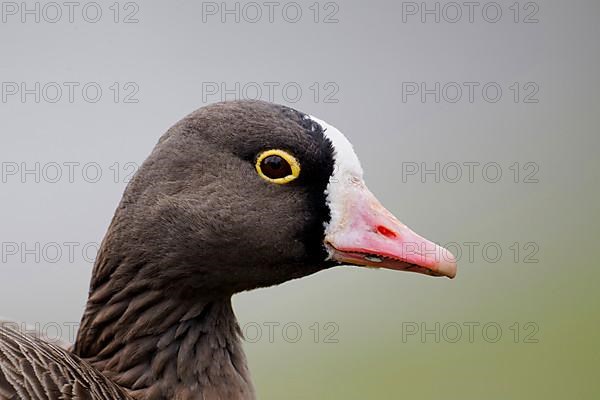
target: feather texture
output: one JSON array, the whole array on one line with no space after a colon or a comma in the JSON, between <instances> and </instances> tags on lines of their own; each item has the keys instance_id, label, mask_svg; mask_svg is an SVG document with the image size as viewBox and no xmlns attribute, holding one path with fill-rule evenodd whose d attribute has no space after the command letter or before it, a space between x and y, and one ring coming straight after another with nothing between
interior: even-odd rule
<instances>
[{"instance_id":1,"label":"feather texture","mask_svg":"<svg viewBox=\"0 0 600 400\"><path fill-rule=\"evenodd\" d=\"M56 345L45 342L31 335L24 334L9 326L0 326L0 400L32 399L39 400L53 400L62 399L69 400L100 399L104 400L133 399L125 391L100 373L87 362Z\"/></svg>"}]
</instances>

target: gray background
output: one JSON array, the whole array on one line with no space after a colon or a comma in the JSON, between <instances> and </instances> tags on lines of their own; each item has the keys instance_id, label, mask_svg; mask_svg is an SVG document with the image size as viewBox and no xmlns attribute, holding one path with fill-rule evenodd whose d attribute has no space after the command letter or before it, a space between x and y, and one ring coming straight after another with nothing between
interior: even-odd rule
<instances>
[{"instance_id":1,"label":"gray background","mask_svg":"<svg viewBox=\"0 0 600 400\"><path fill-rule=\"evenodd\" d=\"M57 332L68 338L68 324L78 322L85 300L95 246L101 239L131 172L147 155L161 134L181 117L204 104L221 100L224 93L209 94L206 86L247 87L226 98L254 97L257 84L263 89L262 98L289 105L321 117L347 134L361 159L370 188L393 213L419 233L461 252L458 278L452 281L410 274L343 267L278 287L238 295L233 302L250 341L246 347L260 398L392 399L411 395L420 399L535 398L591 398L600 391L597 377L598 349L598 178L599 2L581 0L520 2L518 23L509 1L499 1L503 16L494 24L495 8L479 2L470 23L467 7L462 6L463 17L452 23L456 10L440 1L440 23L431 15L411 15L408 3L388 1L318 3L320 12L317 24L311 2L299 2L303 18L292 24L295 8L280 2L270 22L267 7L255 23L256 9L239 4L240 18L202 13L215 4L189 1L122 3L117 24L110 2L99 3L103 12L98 23L87 22L81 13L87 2L79 3L70 22L67 7L55 23L56 10L39 5L39 22L4 1L0 30L0 158L3 174L0 186L0 240L2 247L0 274L0 315L39 324L51 335ZM434 88L440 82L440 99L406 95L407 82ZM102 88L102 97L95 103L83 97L81 88L89 82ZM481 88L490 82L502 88L502 96L496 103L484 98ZM440 176L405 175L410 167L433 169L439 162ZM40 82L39 103L31 93L22 98L20 84L32 90ZM463 98L453 104L453 82L464 88ZM71 103L64 82L79 83ZM471 103L464 82L478 82ZM471 180L465 163L479 163ZM63 88L62 97L54 103L56 84ZM65 163L77 163L71 180ZM520 91L516 103L511 86L517 81ZM120 91L116 102L111 87L116 81ZM265 82L277 86L271 99ZM39 162L39 173L23 174L25 168L34 169ZM269 338L269 322L280 324ZM136 24L122 21L132 11ZM87 7L86 19L94 19L94 9ZM537 23L523 22L532 11ZM479 324L469 339L469 323ZM461 165L462 177L456 180L456 164ZM520 172L515 184L514 163ZM303 89L297 100L293 88ZM435 332L421 336L422 328ZM503 176L494 183L498 168ZM321 91L315 99L315 82Z\"/></svg>"}]
</instances>

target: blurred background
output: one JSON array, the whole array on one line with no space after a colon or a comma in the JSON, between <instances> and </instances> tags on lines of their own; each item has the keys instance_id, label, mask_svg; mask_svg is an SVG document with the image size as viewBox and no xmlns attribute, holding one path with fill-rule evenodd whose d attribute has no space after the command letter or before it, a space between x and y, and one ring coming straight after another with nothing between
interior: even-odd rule
<instances>
[{"instance_id":1,"label":"blurred background","mask_svg":"<svg viewBox=\"0 0 600 400\"><path fill-rule=\"evenodd\" d=\"M137 2L1 2L0 29L0 258L0 315L35 324L48 335L70 339L83 310L95 252L128 180L168 127L197 107L222 100L256 98L283 103L328 121L347 135L360 156L370 188L390 210L415 231L451 249L459 259L459 275L453 281L412 274L341 267L274 288L239 294L233 302L247 340L246 349L260 399L466 399L595 398L600 392L597 367L600 360L597 241L599 237L599 117L600 5L597 1L399 2L392 1L252 2L149 1Z\"/></svg>"}]
</instances>

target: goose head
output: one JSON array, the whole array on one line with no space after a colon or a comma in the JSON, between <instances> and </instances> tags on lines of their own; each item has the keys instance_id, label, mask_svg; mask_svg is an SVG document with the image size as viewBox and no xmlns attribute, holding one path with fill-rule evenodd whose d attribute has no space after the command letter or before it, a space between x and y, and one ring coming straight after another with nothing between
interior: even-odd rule
<instances>
[{"instance_id":1,"label":"goose head","mask_svg":"<svg viewBox=\"0 0 600 400\"><path fill-rule=\"evenodd\" d=\"M414 233L386 210L367 188L359 161L349 141L334 127L317 118L283 106L257 101L237 101L214 104L197 110L176 124L164 135L128 185L101 246L93 270L89 296L73 351L138 399L188 398L250 400L256 398L244 355L240 332L231 303L233 293L274 285L342 264L418 272L430 275L455 277L456 261L448 251Z\"/></svg>"},{"instance_id":2,"label":"goose head","mask_svg":"<svg viewBox=\"0 0 600 400\"><path fill-rule=\"evenodd\" d=\"M188 296L211 293L226 295L246 290L273 285L342 264L411 271L437 276L455 277L457 263L450 252L416 234L387 211L367 188L360 163L350 143L338 129L319 119L287 107L259 101L236 101L215 104L196 111L175 125L162 137L127 188L103 244L94 277L97 286L108 280L150 279L153 286Z\"/></svg>"}]
</instances>

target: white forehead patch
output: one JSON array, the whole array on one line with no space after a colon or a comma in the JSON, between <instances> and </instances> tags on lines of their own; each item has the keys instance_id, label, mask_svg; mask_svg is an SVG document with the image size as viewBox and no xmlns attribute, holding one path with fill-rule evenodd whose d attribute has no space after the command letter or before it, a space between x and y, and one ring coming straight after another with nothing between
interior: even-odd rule
<instances>
[{"instance_id":1,"label":"white forehead patch","mask_svg":"<svg viewBox=\"0 0 600 400\"><path fill-rule=\"evenodd\" d=\"M338 129L319 119L313 116L308 117L321 126L324 132L324 136L332 142L333 146L334 170L325 191L327 204L330 210L331 220L325 224L325 235L326 237L342 227L345 206L347 203L346 198L354 186L363 184L363 171L358 158L351 143Z\"/></svg>"},{"instance_id":2,"label":"white forehead patch","mask_svg":"<svg viewBox=\"0 0 600 400\"><path fill-rule=\"evenodd\" d=\"M334 160L335 164L334 171L334 175L348 175L362 178L363 172L361 165L352 145L349 141L338 129L319 119L310 115L310 119L319 124L323 128L324 136L332 142L334 151Z\"/></svg>"}]
</instances>

